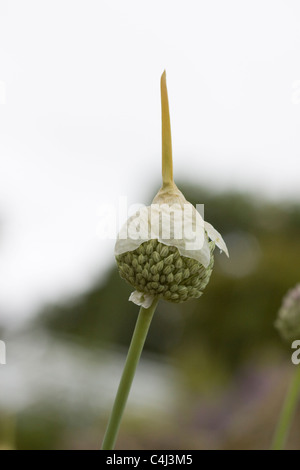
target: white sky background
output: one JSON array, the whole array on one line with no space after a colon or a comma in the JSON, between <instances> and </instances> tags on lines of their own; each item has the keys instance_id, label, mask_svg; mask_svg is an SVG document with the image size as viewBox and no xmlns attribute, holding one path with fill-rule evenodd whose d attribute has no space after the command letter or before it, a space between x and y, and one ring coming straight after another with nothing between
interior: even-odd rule
<instances>
[{"instance_id":1,"label":"white sky background","mask_svg":"<svg viewBox=\"0 0 300 470\"><path fill-rule=\"evenodd\" d=\"M152 1L14 1L0 2L0 321L18 321L33 313L42 304L83 290L114 261L112 240L102 241L96 234L101 204L111 202L117 204L119 196L127 196L128 203L148 201L151 190L160 186L160 75L166 68L171 112L175 179L186 179L218 189L229 188L248 189L277 198L300 197L300 1Z\"/></svg>"}]
</instances>

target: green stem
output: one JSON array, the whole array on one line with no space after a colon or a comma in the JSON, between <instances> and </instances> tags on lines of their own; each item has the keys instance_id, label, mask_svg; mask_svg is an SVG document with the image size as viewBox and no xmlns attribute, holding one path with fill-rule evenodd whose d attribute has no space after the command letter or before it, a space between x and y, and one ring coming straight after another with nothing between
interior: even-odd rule
<instances>
[{"instance_id":1,"label":"green stem","mask_svg":"<svg viewBox=\"0 0 300 470\"><path fill-rule=\"evenodd\" d=\"M298 366L293 377L287 394L285 400L281 413L277 427L275 433L272 445L272 450L280 450L284 447L291 424L293 416L295 412L298 401L300 394L300 366Z\"/></svg>"},{"instance_id":2,"label":"green stem","mask_svg":"<svg viewBox=\"0 0 300 470\"><path fill-rule=\"evenodd\" d=\"M115 400L108 424L102 446L102 450L113 450L121 422L122 417L136 370L143 348L151 322L154 313L159 299L154 299L152 305L146 309L141 307L129 349L124 368Z\"/></svg>"}]
</instances>

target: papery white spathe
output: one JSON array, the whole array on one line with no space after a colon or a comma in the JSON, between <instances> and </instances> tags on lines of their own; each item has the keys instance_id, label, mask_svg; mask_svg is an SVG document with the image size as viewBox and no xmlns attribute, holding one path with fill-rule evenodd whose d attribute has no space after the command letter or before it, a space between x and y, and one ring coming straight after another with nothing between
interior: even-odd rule
<instances>
[{"instance_id":1,"label":"papery white spathe","mask_svg":"<svg viewBox=\"0 0 300 470\"><path fill-rule=\"evenodd\" d=\"M137 305L145 308L149 308L151 306L154 299L154 298L152 295L140 292L141 291L134 290L136 291L132 292L129 298L129 301L131 301Z\"/></svg>"},{"instance_id":2,"label":"papery white spathe","mask_svg":"<svg viewBox=\"0 0 300 470\"><path fill-rule=\"evenodd\" d=\"M192 204L187 201L177 187L173 188L167 195L165 190L160 190L153 200L151 206L144 207L131 216L123 226L120 231L115 246L115 256L135 250L143 243L152 239L157 239L159 242L169 246L175 246L182 256L188 257L196 260L206 268L208 267L210 260L210 251L205 233L229 257L227 247L220 233L210 224L204 221L200 214ZM173 219L166 237L166 228L163 221L170 220L170 209L172 209ZM194 238L190 237L194 234Z\"/></svg>"},{"instance_id":3,"label":"papery white spathe","mask_svg":"<svg viewBox=\"0 0 300 470\"><path fill-rule=\"evenodd\" d=\"M205 221L204 224L205 230L208 236L211 240L215 242L216 246L220 249L221 253L224 251L228 258L229 256L228 250L226 244L221 235L211 224Z\"/></svg>"}]
</instances>

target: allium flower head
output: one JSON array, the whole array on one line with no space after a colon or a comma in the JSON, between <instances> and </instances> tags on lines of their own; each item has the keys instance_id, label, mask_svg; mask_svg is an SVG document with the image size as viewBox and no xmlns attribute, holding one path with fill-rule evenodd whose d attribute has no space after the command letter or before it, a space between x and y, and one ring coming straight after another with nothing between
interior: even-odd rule
<instances>
[{"instance_id":1,"label":"allium flower head","mask_svg":"<svg viewBox=\"0 0 300 470\"><path fill-rule=\"evenodd\" d=\"M222 237L209 223L204 221L201 215L192 204L188 202L173 181L172 149L169 110L166 82L166 76L165 71L161 78L162 128L162 167L163 185L154 198L150 206L142 208L129 218L120 231L115 248L115 255L121 277L136 289L129 297L133 302L146 308L150 306L155 297L178 303L190 299L200 297L210 278L214 262L213 252L216 245L228 255L227 247Z\"/></svg>"},{"instance_id":2,"label":"allium flower head","mask_svg":"<svg viewBox=\"0 0 300 470\"><path fill-rule=\"evenodd\" d=\"M300 339L300 284L299 284L289 291L283 299L281 307L279 311L275 326L279 331L281 335L285 340L290 341L296 339Z\"/></svg>"}]
</instances>

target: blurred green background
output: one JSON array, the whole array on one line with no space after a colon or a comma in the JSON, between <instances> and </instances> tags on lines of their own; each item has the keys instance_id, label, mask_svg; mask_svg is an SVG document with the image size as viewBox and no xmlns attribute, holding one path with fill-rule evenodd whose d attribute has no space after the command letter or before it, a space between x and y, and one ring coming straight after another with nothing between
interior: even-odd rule
<instances>
[{"instance_id":1,"label":"blurred green background","mask_svg":"<svg viewBox=\"0 0 300 470\"><path fill-rule=\"evenodd\" d=\"M299 282L300 236L300 204L292 201L275 202L250 194L228 192L216 193L184 183L178 184L189 201L205 203L205 219L222 233L229 249L230 259L215 251L215 267L209 283L201 299L177 305L160 302L153 321L122 423L117 449L264 449L269 447L285 392L294 369L290 359L291 348L282 342L273 326L282 298L287 290ZM118 276L112 252L111 265L106 274L83 294L56 305L48 305L29 323L16 331L0 331L0 337L6 338L9 360L15 367L3 369L4 379L0 399L0 447L5 448L32 449L96 449L100 446L139 309L127 300L132 289ZM300 450L300 413L299 409L288 440L288 448Z\"/></svg>"}]
</instances>

